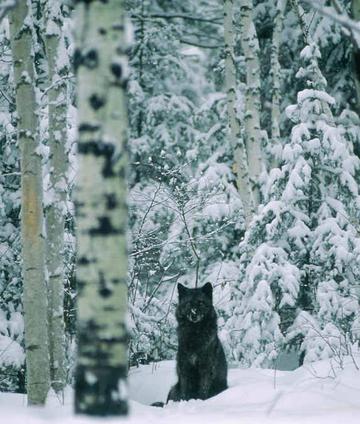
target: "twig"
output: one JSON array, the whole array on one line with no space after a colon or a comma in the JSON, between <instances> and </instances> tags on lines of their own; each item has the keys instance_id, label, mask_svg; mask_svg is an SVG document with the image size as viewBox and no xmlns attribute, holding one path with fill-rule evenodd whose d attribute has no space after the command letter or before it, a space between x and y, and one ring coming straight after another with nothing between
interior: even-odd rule
<instances>
[{"instance_id":1,"label":"twig","mask_svg":"<svg viewBox=\"0 0 360 424\"><path fill-rule=\"evenodd\" d=\"M211 18L206 18L198 16L193 16L185 14L177 13L172 14L170 13L167 14L163 13L159 13L157 14L149 14L145 16L135 15L131 15L131 18L142 19L156 18L165 19L178 19L178 18L186 20L203 22L210 23L217 25L221 25L222 16Z\"/></svg>"},{"instance_id":2,"label":"twig","mask_svg":"<svg viewBox=\"0 0 360 424\"><path fill-rule=\"evenodd\" d=\"M192 250L196 259L196 268L195 289L198 285L199 268L200 262L200 258L195 245L193 238L190 233L187 223L184 211L182 209L181 214L181 218L182 218L186 233L187 233Z\"/></svg>"},{"instance_id":3,"label":"twig","mask_svg":"<svg viewBox=\"0 0 360 424\"><path fill-rule=\"evenodd\" d=\"M183 44L191 45L192 46L207 49L211 49L224 48L224 45L222 44L215 45L210 45L204 44L190 40L180 39L180 42Z\"/></svg>"}]
</instances>

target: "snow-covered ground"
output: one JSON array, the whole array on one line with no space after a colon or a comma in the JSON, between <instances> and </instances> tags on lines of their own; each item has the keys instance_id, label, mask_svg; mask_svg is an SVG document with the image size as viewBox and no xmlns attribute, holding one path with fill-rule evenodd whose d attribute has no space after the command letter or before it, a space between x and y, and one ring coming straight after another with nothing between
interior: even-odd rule
<instances>
[{"instance_id":1,"label":"snow-covered ground","mask_svg":"<svg viewBox=\"0 0 360 424\"><path fill-rule=\"evenodd\" d=\"M349 357L342 371L335 362L324 361L302 367L294 371L279 371L259 369L229 369L229 389L217 396L206 401L195 401L172 403L163 408L147 406L152 402L165 400L169 387L175 380L174 362L168 361L132 369L130 373L131 416L125 421L130 424L233 424L296 423L307 424L358 424L360 420L360 374ZM38 424L51 420L53 424L67 423L76 424L86 424L96 421L87 417L72 417L71 390L65 395L65 406L54 396L50 397L47 407L43 410L26 408L26 396L0 393L1 424ZM120 422L116 419L106 419L111 422Z\"/></svg>"}]
</instances>

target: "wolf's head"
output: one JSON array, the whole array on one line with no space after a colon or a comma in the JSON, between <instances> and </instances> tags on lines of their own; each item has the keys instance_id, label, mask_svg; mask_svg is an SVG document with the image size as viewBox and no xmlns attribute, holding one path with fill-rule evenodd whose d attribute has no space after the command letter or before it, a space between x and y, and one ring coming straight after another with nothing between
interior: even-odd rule
<instances>
[{"instance_id":1,"label":"wolf's head","mask_svg":"<svg viewBox=\"0 0 360 424\"><path fill-rule=\"evenodd\" d=\"M186 287L179 283L178 286L179 303L177 309L177 314L178 318L186 320L193 323L198 323L208 316L214 312L212 297L212 293L213 289L211 283L206 283L203 287L191 289Z\"/></svg>"}]
</instances>

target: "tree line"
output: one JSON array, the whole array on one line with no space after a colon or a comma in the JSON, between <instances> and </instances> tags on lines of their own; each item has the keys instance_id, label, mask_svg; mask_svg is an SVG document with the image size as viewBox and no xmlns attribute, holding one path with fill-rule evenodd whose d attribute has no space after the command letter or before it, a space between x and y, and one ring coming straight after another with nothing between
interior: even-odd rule
<instances>
[{"instance_id":1,"label":"tree line","mask_svg":"<svg viewBox=\"0 0 360 424\"><path fill-rule=\"evenodd\" d=\"M341 364L344 357L356 351L359 339L359 157L359 3L334 0L317 5L301 0L233 0L173 1L128 0L60 2L53 0L7 1L1 7L0 125L1 129L0 173L0 277L0 389L27 392L30 404L44 404L50 386L61 394L66 384L74 383L76 411L89 414L126 413L126 367L175 357L176 348L174 307L177 282L194 287L212 281L221 337L229 361L247 366L281 366L282 355L291 354L297 364L333 357ZM129 309L128 327L124 325L127 302Z\"/></svg>"}]
</instances>

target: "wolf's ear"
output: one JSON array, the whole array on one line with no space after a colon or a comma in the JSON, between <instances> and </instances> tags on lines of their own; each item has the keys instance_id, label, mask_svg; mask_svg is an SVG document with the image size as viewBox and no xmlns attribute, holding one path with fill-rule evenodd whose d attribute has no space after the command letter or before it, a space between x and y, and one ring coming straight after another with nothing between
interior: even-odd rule
<instances>
[{"instance_id":1,"label":"wolf's ear","mask_svg":"<svg viewBox=\"0 0 360 424\"><path fill-rule=\"evenodd\" d=\"M211 283L209 282L208 282L201 288L202 290L206 295L207 296L211 299L212 299L213 288Z\"/></svg>"},{"instance_id":2,"label":"wolf's ear","mask_svg":"<svg viewBox=\"0 0 360 424\"><path fill-rule=\"evenodd\" d=\"M180 283L178 283L178 292L179 298L183 297L186 293L188 290L189 289Z\"/></svg>"}]
</instances>

